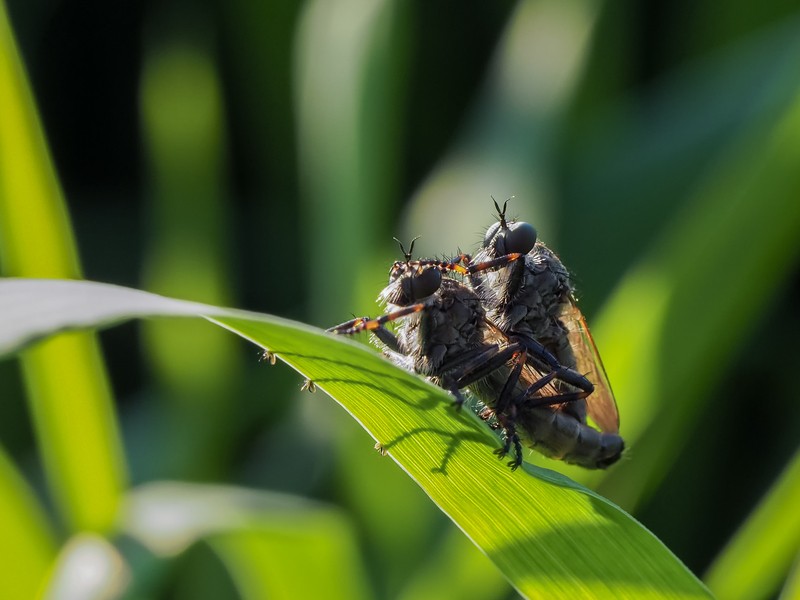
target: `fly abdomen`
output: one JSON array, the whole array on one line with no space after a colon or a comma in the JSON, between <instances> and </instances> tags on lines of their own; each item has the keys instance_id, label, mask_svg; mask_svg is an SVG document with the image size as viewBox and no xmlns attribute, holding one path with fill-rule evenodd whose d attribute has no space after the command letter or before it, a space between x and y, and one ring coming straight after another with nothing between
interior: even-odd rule
<instances>
[{"instance_id":1,"label":"fly abdomen","mask_svg":"<svg viewBox=\"0 0 800 600\"><path fill-rule=\"evenodd\" d=\"M624 449L624 442L618 434L601 432L578 420L571 415L551 408L534 408L521 411L517 418L517 423L529 446L548 457L592 469L603 469L615 463L621 456Z\"/></svg>"}]
</instances>

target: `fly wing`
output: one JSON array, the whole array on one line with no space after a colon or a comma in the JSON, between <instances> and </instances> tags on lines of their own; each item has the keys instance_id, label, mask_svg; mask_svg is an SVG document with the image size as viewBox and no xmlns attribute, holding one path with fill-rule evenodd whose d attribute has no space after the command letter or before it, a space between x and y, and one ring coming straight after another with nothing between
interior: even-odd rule
<instances>
[{"instance_id":1,"label":"fly wing","mask_svg":"<svg viewBox=\"0 0 800 600\"><path fill-rule=\"evenodd\" d=\"M612 389L598 351L584 317L571 297L569 304L564 308L561 317L567 328L569 341L576 360L576 370L585 375L594 385L595 389L593 393L586 398L587 410L588 414L601 430L608 433L619 433L619 416Z\"/></svg>"}]
</instances>

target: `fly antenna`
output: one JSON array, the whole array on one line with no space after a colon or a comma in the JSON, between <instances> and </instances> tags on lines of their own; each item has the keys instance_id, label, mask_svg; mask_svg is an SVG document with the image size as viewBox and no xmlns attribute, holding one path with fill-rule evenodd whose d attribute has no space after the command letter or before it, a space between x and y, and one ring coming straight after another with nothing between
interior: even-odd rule
<instances>
[{"instance_id":1,"label":"fly antenna","mask_svg":"<svg viewBox=\"0 0 800 600\"><path fill-rule=\"evenodd\" d=\"M507 223L505 219L506 213L507 205L510 200L514 198L514 196L509 197L504 203L502 210L499 205L493 196L490 196L492 199L495 207L497 211L498 216L500 220L500 226L503 230L507 228Z\"/></svg>"},{"instance_id":2,"label":"fly antenna","mask_svg":"<svg viewBox=\"0 0 800 600\"><path fill-rule=\"evenodd\" d=\"M393 236L393 238L399 245L402 253L403 253L406 263L410 262L413 252L414 245L415 241L422 236L418 236L411 240L410 245L408 252L406 252L404 246L400 240Z\"/></svg>"}]
</instances>

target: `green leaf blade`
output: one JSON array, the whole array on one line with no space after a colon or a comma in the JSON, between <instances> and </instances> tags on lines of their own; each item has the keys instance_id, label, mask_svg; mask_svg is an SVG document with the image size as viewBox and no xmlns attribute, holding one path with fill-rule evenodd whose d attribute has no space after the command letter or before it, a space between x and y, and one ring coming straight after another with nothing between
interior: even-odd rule
<instances>
[{"instance_id":1,"label":"green leaf blade","mask_svg":"<svg viewBox=\"0 0 800 600\"><path fill-rule=\"evenodd\" d=\"M356 600L372 597L365 584L366 579L357 546L354 525L341 510L297 496L239 487L163 481L143 485L131 491L127 496L121 519L123 531L145 547L159 559L173 558L184 553L197 543L206 542L226 567L242 600L269 598L337 598Z\"/></svg>"},{"instance_id":2,"label":"green leaf blade","mask_svg":"<svg viewBox=\"0 0 800 600\"><path fill-rule=\"evenodd\" d=\"M774 593L780 582L791 570L792 563L797 560L800 549L800 521L796 516L800 498L800 450L798 450L771 489L710 567L704 579L719 598L762 598Z\"/></svg>"},{"instance_id":3,"label":"green leaf blade","mask_svg":"<svg viewBox=\"0 0 800 600\"><path fill-rule=\"evenodd\" d=\"M648 597L709 597L708 591L665 546L635 520L608 501L557 473L528 465L514 473L491 453L500 444L486 426L468 410L455 411L451 398L446 392L395 366L362 345L298 323L265 315L182 302L132 290L88 282L50 281L28 288L30 293L65 296L97 292L93 308L104 319L125 317L125 302L134 297L137 310L128 316L202 315L273 352L335 398L378 442L475 544L491 558L509 580L524 596L558 598L591 597L637 598ZM23 280L0 282L0 299L10 289L30 283ZM84 303L71 303L82 316L81 325L89 325ZM14 345L3 337L3 324L0 318L0 348ZM61 314L60 327L70 326L70 315Z\"/></svg>"},{"instance_id":4,"label":"green leaf blade","mask_svg":"<svg viewBox=\"0 0 800 600\"><path fill-rule=\"evenodd\" d=\"M56 555L56 537L42 507L32 491L14 467L4 450L0 447L0 530L3 534L0 538L0 565L15 565L15 569L6 569L3 575L3 593L12 598L33 598L38 590L41 582Z\"/></svg>"},{"instance_id":5,"label":"green leaf blade","mask_svg":"<svg viewBox=\"0 0 800 600\"><path fill-rule=\"evenodd\" d=\"M520 592L529 597L663 597L671 595L709 597L706 591L654 536L609 502L557 474L526 464L524 472L514 473L491 453L499 445L495 437L468 411L455 412L450 395L398 369L367 349L316 332L276 323L223 317L213 319L265 347L307 376L351 413L468 537L491 558Z\"/></svg>"}]
</instances>

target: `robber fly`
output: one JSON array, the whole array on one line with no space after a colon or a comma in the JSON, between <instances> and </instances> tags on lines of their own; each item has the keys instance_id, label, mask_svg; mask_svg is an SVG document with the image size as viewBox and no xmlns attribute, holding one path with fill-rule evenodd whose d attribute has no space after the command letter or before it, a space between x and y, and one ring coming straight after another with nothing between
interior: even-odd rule
<instances>
[{"instance_id":1,"label":"robber fly","mask_svg":"<svg viewBox=\"0 0 800 600\"><path fill-rule=\"evenodd\" d=\"M482 416L492 419L503 432L504 446L496 452L502 457L513 450L512 469L522 463L522 449L516 426L517 405L526 401L525 427L544 437L554 433L558 438L562 435L558 428L528 424L538 419L549 424L553 411L547 407L555 403L569 403L584 397L592 386L582 375L560 366L549 352L529 336L507 335L488 321L482 300L467 282L460 281L455 275L468 275L503 267L525 257L519 253L508 253L483 262L472 261L464 255L452 261L412 260L413 240L409 252L400 244L405 260L395 262L390 271L389 283L379 295L379 300L387 306L385 314L377 318L362 317L353 319L330 329L334 333L351 335L362 331L372 332L388 358L403 368L425 376L452 393L458 406L465 402L461 390L470 387L487 407ZM548 365L542 372L527 365L529 355ZM393 320L398 322L395 333L384 326ZM555 390L554 381L563 383L562 389Z\"/></svg>"},{"instance_id":2,"label":"robber fly","mask_svg":"<svg viewBox=\"0 0 800 600\"><path fill-rule=\"evenodd\" d=\"M491 323L508 337L529 337L540 343L556 358L559 365L585 375L592 385L585 397L565 404L552 406L554 428L564 435L563 443L550 448L538 448L544 453L559 458L562 453L566 461L603 469L619 460L625 444L619 434L619 417L611 387L585 320L577 306L569 273L556 255L540 241L534 228L526 222L505 220L507 200L502 209L495 201L499 221L488 228L480 251L472 260L477 263L489 261L511 252L525 254L524 259L511 262L500 270L470 272L470 283L480 297ZM547 426L522 406L518 407L517 421L533 441L543 443L545 439L539 429ZM564 381L552 382L555 397L564 389ZM524 380L539 377L539 371L529 375L523 372L520 377ZM587 416L599 427L599 431L587 426ZM573 418L560 420L560 415Z\"/></svg>"}]
</instances>

